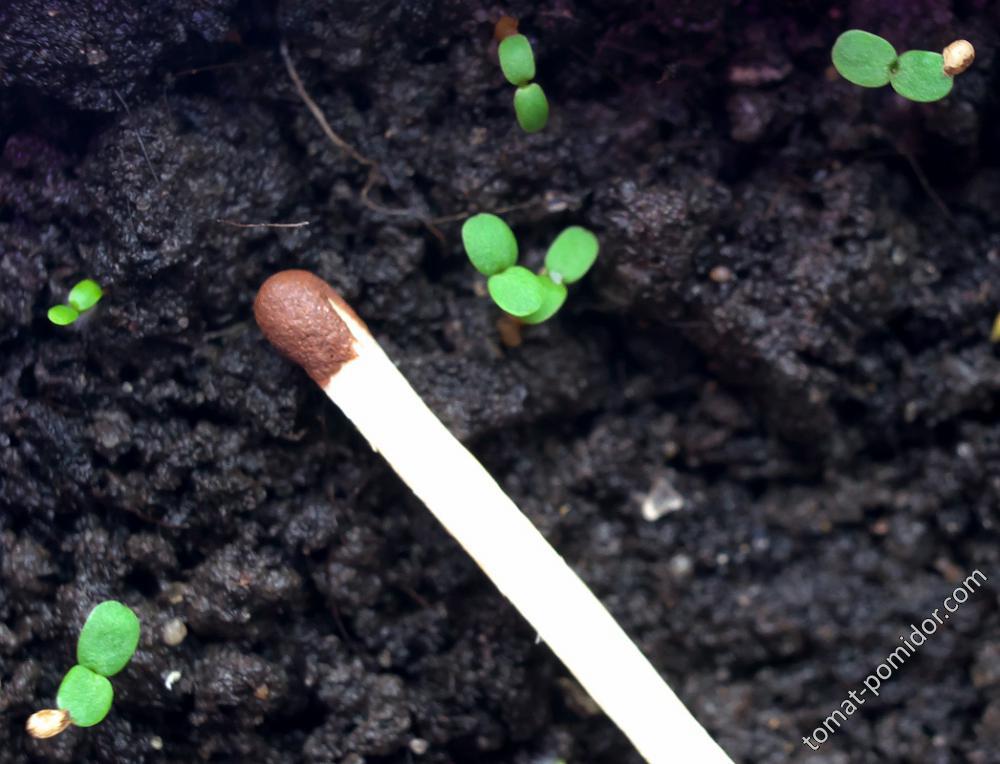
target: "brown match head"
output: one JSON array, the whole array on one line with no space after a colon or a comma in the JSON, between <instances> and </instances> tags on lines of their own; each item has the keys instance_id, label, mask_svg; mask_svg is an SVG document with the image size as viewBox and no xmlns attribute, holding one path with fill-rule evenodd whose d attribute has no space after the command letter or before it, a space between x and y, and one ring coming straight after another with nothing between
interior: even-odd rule
<instances>
[{"instance_id":1,"label":"brown match head","mask_svg":"<svg viewBox=\"0 0 1000 764\"><path fill-rule=\"evenodd\" d=\"M324 387L344 364L356 356L354 337L331 303L351 311L339 294L323 280L311 273L301 270L285 270L267 279L258 291L254 304L255 318L266 338L284 355L302 366L314 381Z\"/></svg>"}]
</instances>

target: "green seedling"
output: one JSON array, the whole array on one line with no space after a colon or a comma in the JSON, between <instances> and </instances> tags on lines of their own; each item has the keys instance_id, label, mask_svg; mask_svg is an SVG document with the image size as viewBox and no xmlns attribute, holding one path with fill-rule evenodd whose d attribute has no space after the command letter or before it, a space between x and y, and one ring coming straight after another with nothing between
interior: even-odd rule
<instances>
[{"instance_id":1,"label":"green seedling","mask_svg":"<svg viewBox=\"0 0 1000 764\"><path fill-rule=\"evenodd\" d=\"M519 88L515 91L514 102L515 113L519 126L527 133L535 133L541 131L547 124L549 112L548 102L543 90L536 82Z\"/></svg>"},{"instance_id":2,"label":"green seedling","mask_svg":"<svg viewBox=\"0 0 1000 764\"><path fill-rule=\"evenodd\" d=\"M502 40L498 47L498 55L502 71L508 82L515 86L522 86L534 79L536 71L534 56L529 40L523 34L513 34Z\"/></svg>"},{"instance_id":3,"label":"green seedling","mask_svg":"<svg viewBox=\"0 0 1000 764\"><path fill-rule=\"evenodd\" d=\"M66 673L58 689L56 701L57 709L46 709L31 715L26 726L30 735L37 738L47 738L59 734L71 725L89 727L100 723L107 716L114 698L113 688L108 678L120 672L125 667L136 651L140 634L140 621L131 609L116 601L104 601L91 611L81 631L77 644L77 664Z\"/></svg>"},{"instance_id":4,"label":"green seedling","mask_svg":"<svg viewBox=\"0 0 1000 764\"><path fill-rule=\"evenodd\" d=\"M76 284L71 290L67 299L68 304L57 305L50 308L47 315L49 320L54 324L60 326L70 325L76 321L82 313L91 309L99 302L103 295L103 291L98 283L91 279L84 279Z\"/></svg>"},{"instance_id":5,"label":"green seedling","mask_svg":"<svg viewBox=\"0 0 1000 764\"><path fill-rule=\"evenodd\" d=\"M487 290L494 301L502 310L526 324L539 324L555 315L565 302L568 293L566 285L580 280L594 264L599 250L599 242L592 232L578 226L567 228L553 242L546 255L544 268L538 275L516 264L518 248L515 236L507 224L494 214L482 213L469 218L462 226L462 239L468 257L479 272L488 277Z\"/></svg>"},{"instance_id":6,"label":"green seedling","mask_svg":"<svg viewBox=\"0 0 1000 764\"><path fill-rule=\"evenodd\" d=\"M547 124L549 113L548 101L540 85L532 82L536 73L535 59L530 42L523 34L517 33L517 21L508 17L504 17L496 24L495 35L499 40L498 55L502 71L508 82L516 87L514 102L515 115L518 123L526 133L540 132Z\"/></svg>"},{"instance_id":7,"label":"green seedling","mask_svg":"<svg viewBox=\"0 0 1000 764\"><path fill-rule=\"evenodd\" d=\"M832 50L831 56L835 69L848 81L861 87L874 88L889 84L901 96L916 102L931 102L947 97L953 86L953 77L967 69L974 59L974 48L965 40L954 41L941 53L916 50L897 55L894 47L884 38L862 30L848 30L839 36Z\"/></svg>"}]
</instances>

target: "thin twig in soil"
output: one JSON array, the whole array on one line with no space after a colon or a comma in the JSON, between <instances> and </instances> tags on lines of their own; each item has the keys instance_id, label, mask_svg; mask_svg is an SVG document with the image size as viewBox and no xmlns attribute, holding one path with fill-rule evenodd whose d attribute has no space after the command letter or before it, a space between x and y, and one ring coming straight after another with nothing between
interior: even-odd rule
<instances>
[{"instance_id":1,"label":"thin twig in soil","mask_svg":"<svg viewBox=\"0 0 1000 764\"><path fill-rule=\"evenodd\" d=\"M901 156L906 160L924 191L951 224L956 225L957 221L942 198L935 190L913 154L905 148L902 143L880 127L872 127L871 133L875 136L884 140Z\"/></svg>"},{"instance_id":2,"label":"thin twig in soil","mask_svg":"<svg viewBox=\"0 0 1000 764\"><path fill-rule=\"evenodd\" d=\"M376 165L373 161L363 155L333 130L321 109L306 90L289 53L287 45L284 41L280 42L279 49L289 75L298 94L325 134L332 143L346 153L359 164L370 167Z\"/></svg>"},{"instance_id":3,"label":"thin twig in soil","mask_svg":"<svg viewBox=\"0 0 1000 764\"><path fill-rule=\"evenodd\" d=\"M380 177L384 177L377 163L360 152L333 130L321 109L305 88L292 59L286 43L282 41L279 47L286 69L297 93L328 139L338 148L358 163L368 168L368 176L359 197L365 206L381 214L406 218L421 223L437 238L444 244L444 236L425 215L411 208L394 208L386 207L372 200L369 195L372 188Z\"/></svg>"},{"instance_id":4,"label":"thin twig in soil","mask_svg":"<svg viewBox=\"0 0 1000 764\"><path fill-rule=\"evenodd\" d=\"M523 202L498 208L493 210L493 214L499 215L531 207L537 206L539 203L537 199L532 199ZM462 212L433 218L428 222L438 224L454 222L464 219L475 213L467 210Z\"/></svg>"},{"instance_id":5,"label":"thin twig in soil","mask_svg":"<svg viewBox=\"0 0 1000 764\"><path fill-rule=\"evenodd\" d=\"M140 133L136 127L132 125L132 130L136 137L146 163L154 182L157 180L157 175L152 165ZM128 117L130 122L132 122L132 115L129 106L118 91L113 88L112 91L124 108Z\"/></svg>"},{"instance_id":6,"label":"thin twig in soil","mask_svg":"<svg viewBox=\"0 0 1000 764\"><path fill-rule=\"evenodd\" d=\"M916 176L918 181L932 201L952 224L956 224L956 220L944 201L931 185L927 177L913 155L897 143L895 146L897 150L907 161Z\"/></svg>"},{"instance_id":7,"label":"thin twig in soil","mask_svg":"<svg viewBox=\"0 0 1000 764\"><path fill-rule=\"evenodd\" d=\"M227 219L215 219L218 223L240 228L275 228L284 229L299 228L310 225L310 221L303 221L291 223L242 223Z\"/></svg>"},{"instance_id":8,"label":"thin twig in soil","mask_svg":"<svg viewBox=\"0 0 1000 764\"><path fill-rule=\"evenodd\" d=\"M464 219L474 213L466 211L431 218L412 208L390 208L370 199L370 192L379 180L385 176L376 162L359 151L333 129L322 110L306 89L292 59L286 43L281 41L279 49L287 71L295 90L329 141L359 164L368 168L368 175L359 196L363 205L376 212L389 216L399 217L420 223L443 244L447 241L437 225L455 222ZM494 210L495 214L502 214L534 206L539 203L537 198Z\"/></svg>"},{"instance_id":9,"label":"thin twig in soil","mask_svg":"<svg viewBox=\"0 0 1000 764\"><path fill-rule=\"evenodd\" d=\"M288 74L298 95L316 121L327 138L338 148L359 164L368 168L368 176L359 196L365 206L381 214L405 218L420 223L441 242L445 242L444 234L435 226L439 224L454 222L465 218L472 213L467 211L431 218L411 208L390 208L370 199L370 191L384 174L377 163L359 151L333 129L322 110L306 89L291 57L286 43L282 41L278 46ZM531 200L494 211L499 214L532 206L538 202Z\"/></svg>"}]
</instances>

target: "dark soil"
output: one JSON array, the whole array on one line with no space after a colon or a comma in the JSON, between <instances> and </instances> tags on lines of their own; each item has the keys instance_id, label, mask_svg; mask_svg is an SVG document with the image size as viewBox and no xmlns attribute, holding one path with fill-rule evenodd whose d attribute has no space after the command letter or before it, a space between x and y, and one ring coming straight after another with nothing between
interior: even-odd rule
<instances>
[{"instance_id":1,"label":"dark soil","mask_svg":"<svg viewBox=\"0 0 1000 764\"><path fill-rule=\"evenodd\" d=\"M986 0L731 0L519 0L503 7L470 0L4 0L0 31L0 762L100 762L577 763L636 763L628 743L590 704L531 630L302 371L278 357L251 321L251 298L266 276L285 267L309 268L331 281L363 316L417 387L595 590L737 762L1000 762L1000 545L1000 354L988 335L1000 303L1000 112L998 104L1000 5ZM514 207L507 215L531 264L565 224L588 225L603 241L601 260L555 320L526 332L522 347L502 346L493 307L460 249L461 214ZM130 603L145 624L139 654L115 683L118 701L105 724L33 742L22 729L30 712L51 704L86 610L108 596ZM833 39L850 26L882 33L904 51L971 38L979 57L945 102L920 106L840 81L827 66ZM800 742L976 567L991 580L815 754ZM518 131L491 44L492 23L507 11L533 39L554 119L539 136ZM282 39L333 128L381 169L365 197L368 170L329 143L294 91L278 51ZM83 276L99 279L108 296L78 327L52 327L44 312ZM667 499L675 489L685 507L649 522L640 505ZM166 645L162 628L179 618L189 631L181 645ZM239 228L219 221L311 223L294 229Z\"/></svg>"}]
</instances>

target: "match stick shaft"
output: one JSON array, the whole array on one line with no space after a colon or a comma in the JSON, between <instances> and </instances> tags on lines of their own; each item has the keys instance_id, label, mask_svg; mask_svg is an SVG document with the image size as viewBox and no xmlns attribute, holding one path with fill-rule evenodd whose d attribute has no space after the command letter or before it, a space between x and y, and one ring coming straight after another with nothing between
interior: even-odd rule
<instances>
[{"instance_id":1,"label":"match stick shaft","mask_svg":"<svg viewBox=\"0 0 1000 764\"><path fill-rule=\"evenodd\" d=\"M586 585L551 546L490 475L433 414L354 314L331 302L357 342L357 356L344 364L323 389L365 436L515 606L650 764L731 764L731 760L690 713Z\"/></svg>"}]
</instances>

